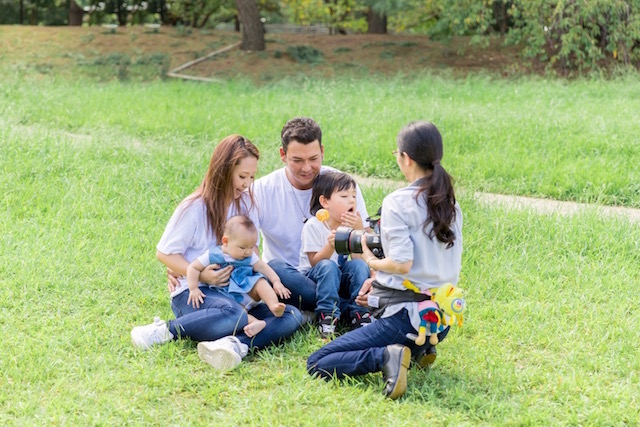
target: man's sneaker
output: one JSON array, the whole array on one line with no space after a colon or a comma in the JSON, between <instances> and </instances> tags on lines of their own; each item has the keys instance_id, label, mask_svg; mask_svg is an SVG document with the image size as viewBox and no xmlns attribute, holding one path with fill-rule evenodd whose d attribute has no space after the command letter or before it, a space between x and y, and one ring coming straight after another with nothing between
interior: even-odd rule
<instances>
[{"instance_id":1,"label":"man's sneaker","mask_svg":"<svg viewBox=\"0 0 640 427\"><path fill-rule=\"evenodd\" d=\"M371 317L370 313L365 313L363 314L356 312L354 316L351 319L351 328L354 329L360 328L360 327L369 325L372 321L372 317Z\"/></svg>"},{"instance_id":2,"label":"man's sneaker","mask_svg":"<svg viewBox=\"0 0 640 427\"><path fill-rule=\"evenodd\" d=\"M428 368L436 361L437 353L436 346L432 346L427 343L424 350L417 353L414 359L414 363L415 363L422 368Z\"/></svg>"},{"instance_id":3,"label":"man's sneaker","mask_svg":"<svg viewBox=\"0 0 640 427\"><path fill-rule=\"evenodd\" d=\"M163 344L173 339L174 337L168 329L166 322L155 316L153 323L142 326L134 327L131 332L131 336L134 346L141 350L146 350L152 346L158 344Z\"/></svg>"},{"instance_id":4,"label":"man's sneaker","mask_svg":"<svg viewBox=\"0 0 640 427\"><path fill-rule=\"evenodd\" d=\"M398 344L394 344L386 347L384 351L385 362L382 368L383 378L385 382L385 387L384 392L387 397L394 400L403 395L406 390L407 384L407 370L410 364L411 358L411 352L408 347Z\"/></svg>"},{"instance_id":5,"label":"man's sneaker","mask_svg":"<svg viewBox=\"0 0 640 427\"><path fill-rule=\"evenodd\" d=\"M197 348L199 358L214 368L220 370L231 370L239 365L243 357L247 355L248 350L248 346L240 342L238 338L234 336L227 336L214 341L205 341L198 343Z\"/></svg>"},{"instance_id":6,"label":"man's sneaker","mask_svg":"<svg viewBox=\"0 0 640 427\"><path fill-rule=\"evenodd\" d=\"M326 315L321 312L319 322L319 330L322 338L324 339L332 337L335 333L337 319L330 315Z\"/></svg>"}]
</instances>

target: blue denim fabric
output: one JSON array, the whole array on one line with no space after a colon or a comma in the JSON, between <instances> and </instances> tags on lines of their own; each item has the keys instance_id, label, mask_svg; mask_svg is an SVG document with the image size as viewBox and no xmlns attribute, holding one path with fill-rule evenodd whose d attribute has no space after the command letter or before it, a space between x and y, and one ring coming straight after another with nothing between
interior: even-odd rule
<instances>
[{"instance_id":1,"label":"blue denim fabric","mask_svg":"<svg viewBox=\"0 0 640 427\"><path fill-rule=\"evenodd\" d=\"M364 314L370 312L367 308L357 305L355 300L365 280L370 277L370 270L365 261L361 259L354 259L345 262L341 268L341 281L339 294L340 296L340 309L343 317L347 316L354 317L356 313Z\"/></svg>"},{"instance_id":2,"label":"blue denim fabric","mask_svg":"<svg viewBox=\"0 0 640 427\"><path fill-rule=\"evenodd\" d=\"M337 318L343 316L355 316L356 312L363 314L369 312L366 308L356 305L355 299L363 283L369 276L369 269L363 260L358 259L345 262L341 268L331 260L322 260L305 274L301 273L297 269L282 261L273 260L268 263L279 276L284 286L291 290L291 297L283 302L294 305L302 310L314 311L318 314L323 313L332 315Z\"/></svg>"},{"instance_id":3,"label":"blue denim fabric","mask_svg":"<svg viewBox=\"0 0 640 427\"><path fill-rule=\"evenodd\" d=\"M203 304L197 309L187 303L189 291L183 292L172 299L171 306L176 318L168 322L168 329L177 338L189 338L195 341L212 341L230 335L235 335L244 343L253 348L262 348L270 344L275 343L292 335L302 323L301 313L295 307L287 306L284 315L278 318L273 315L265 304L260 304L249 311L253 316L266 322L266 327L252 339L245 336L242 329L248 324L247 314L243 307L234 300L227 294L213 287L200 287L205 296Z\"/></svg>"},{"instance_id":4,"label":"blue denim fabric","mask_svg":"<svg viewBox=\"0 0 640 427\"><path fill-rule=\"evenodd\" d=\"M308 278L294 267L283 261L279 260L271 260L268 264L276 273L285 287L291 291L291 296L283 302L294 306L301 310L312 311L316 308L316 283Z\"/></svg>"},{"instance_id":5,"label":"blue denim fabric","mask_svg":"<svg viewBox=\"0 0 640 427\"><path fill-rule=\"evenodd\" d=\"M381 371L384 363L384 351L386 346L398 343L409 347L414 355L424 348L416 346L414 342L406 337L407 333L416 333L409 320L407 310L402 310L393 316L382 318L366 326L354 330L337 338L315 352L307 359L307 369L309 373L327 379L335 377L340 378L347 376L354 376ZM449 327L437 335L441 340L445 338L449 329Z\"/></svg>"}]
</instances>

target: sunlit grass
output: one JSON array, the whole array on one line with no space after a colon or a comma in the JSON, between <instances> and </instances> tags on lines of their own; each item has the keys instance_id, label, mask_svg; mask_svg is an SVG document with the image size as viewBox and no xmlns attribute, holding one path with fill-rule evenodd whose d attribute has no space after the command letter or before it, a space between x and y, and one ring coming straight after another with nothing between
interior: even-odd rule
<instances>
[{"instance_id":1,"label":"sunlit grass","mask_svg":"<svg viewBox=\"0 0 640 427\"><path fill-rule=\"evenodd\" d=\"M0 80L0 333L0 425L356 425L360 424L411 425L418 422L436 425L637 425L640 368L637 285L640 281L640 228L623 220L600 218L592 214L562 217L508 211L477 204L470 189L639 206L638 184L638 85L630 81L594 82L495 81L479 77L461 81L426 76L413 82L327 81L288 82L259 88L238 80L223 86L186 84L176 82L136 85ZM447 152L443 164L456 176L464 219L464 249L461 285L467 292L468 311L463 328L456 328L439 347L439 358L431 371L411 370L407 394L398 402L385 401L379 374L337 383L314 380L305 373L305 357L322 345L315 330L304 328L287 344L251 356L236 370L223 375L199 361L193 343L182 340L145 353L134 351L129 338L130 327L151 321L154 315L171 317L163 269L154 257L155 246L176 203L200 182L215 142L230 132L243 133L260 145L262 174L279 167L278 136L284 121L296 115L310 115L323 124L327 163L361 174L399 178L390 153L398 129L412 118L428 118L441 127ZM364 188L370 213L375 212L388 188Z\"/></svg>"}]
</instances>

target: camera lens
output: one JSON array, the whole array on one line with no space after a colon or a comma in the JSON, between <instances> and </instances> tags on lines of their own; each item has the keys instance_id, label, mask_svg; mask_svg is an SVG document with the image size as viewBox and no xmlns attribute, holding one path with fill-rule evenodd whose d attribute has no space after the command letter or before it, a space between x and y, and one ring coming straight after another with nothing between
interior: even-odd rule
<instances>
[{"instance_id":1,"label":"camera lens","mask_svg":"<svg viewBox=\"0 0 640 427\"><path fill-rule=\"evenodd\" d=\"M335 248L337 253L345 255L352 253L362 254L362 248L361 239L363 235L365 236L367 245L372 252L378 257L382 256L383 252L380 236L378 234L368 233L363 230L357 230L347 227L341 226L336 229L335 244Z\"/></svg>"}]
</instances>

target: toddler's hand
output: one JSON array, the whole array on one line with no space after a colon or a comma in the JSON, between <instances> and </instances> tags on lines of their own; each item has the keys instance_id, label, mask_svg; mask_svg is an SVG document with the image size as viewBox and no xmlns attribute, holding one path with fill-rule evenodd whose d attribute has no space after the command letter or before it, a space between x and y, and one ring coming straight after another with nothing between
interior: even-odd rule
<instances>
[{"instance_id":1,"label":"toddler's hand","mask_svg":"<svg viewBox=\"0 0 640 427\"><path fill-rule=\"evenodd\" d=\"M364 225L361 217L358 211L354 213L350 212L346 212L342 214L341 219L342 225L358 230L364 230Z\"/></svg>"},{"instance_id":2,"label":"toddler's hand","mask_svg":"<svg viewBox=\"0 0 640 427\"><path fill-rule=\"evenodd\" d=\"M327 242L331 245L331 247L335 248L335 240L336 230L332 230L330 234L327 238Z\"/></svg>"},{"instance_id":3,"label":"toddler's hand","mask_svg":"<svg viewBox=\"0 0 640 427\"><path fill-rule=\"evenodd\" d=\"M189 296L187 302L187 304L192 304L194 308L198 309L203 302L206 295L198 288L197 288L193 290L189 289Z\"/></svg>"},{"instance_id":4,"label":"toddler's hand","mask_svg":"<svg viewBox=\"0 0 640 427\"><path fill-rule=\"evenodd\" d=\"M283 285L280 281L273 283L273 288L277 296L281 298L282 299L286 299L290 298L291 294L290 290Z\"/></svg>"}]
</instances>

